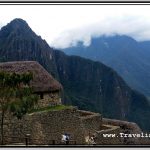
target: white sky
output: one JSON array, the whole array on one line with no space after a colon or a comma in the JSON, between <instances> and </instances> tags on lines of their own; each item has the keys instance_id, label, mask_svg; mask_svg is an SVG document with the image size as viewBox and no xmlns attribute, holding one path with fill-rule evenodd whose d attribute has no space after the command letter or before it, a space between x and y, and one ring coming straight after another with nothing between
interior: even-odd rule
<instances>
[{"instance_id":1,"label":"white sky","mask_svg":"<svg viewBox=\"0 0 150 150\"><path fill-rule=\"evenodd\" d=\"M99 36L103 34L110 35L115 33L120 34L124 34L129 35L133 37L137 40L150 40L150 5L0 5L0 26L3 26L15 18L21 18L27 21L27 22L34 32L35 32L48 42L52 46L58 48L64 48L77 43L77 41L83 41L85 45L90 44L91 37Z\"/></svg>"}]
</instances>

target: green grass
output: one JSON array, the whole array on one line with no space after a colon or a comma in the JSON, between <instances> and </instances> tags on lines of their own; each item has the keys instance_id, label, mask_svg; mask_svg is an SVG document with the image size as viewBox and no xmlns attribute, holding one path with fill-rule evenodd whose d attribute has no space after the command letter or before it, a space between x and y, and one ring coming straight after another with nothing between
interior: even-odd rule
<instances>
[{"instance_id":1,"label":"green grass","mask_svg":"<svg viewBox=\"0 0 150 150\"><path fill-rule=\"evenodd\" d=\"M28 112L28 113L39 112L43 112L44 111L45 112L59 110L63 110L68 108L72 108L74 106L62 105L59 105L55 106L50 106L43 108L33 109Z\"/></svg>"}]
</instances>

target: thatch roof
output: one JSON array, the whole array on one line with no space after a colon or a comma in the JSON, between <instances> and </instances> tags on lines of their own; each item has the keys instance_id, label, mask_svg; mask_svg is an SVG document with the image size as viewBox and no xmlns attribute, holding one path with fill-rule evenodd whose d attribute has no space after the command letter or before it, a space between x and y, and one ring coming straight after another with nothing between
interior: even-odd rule
<instances>
[{"instance_id":1,"label":"thatch roof","mask_svg":"<svg viewBox=\"0 0 150 150\"><path fill-rule=\"evenodd\" d=\"M19 73L19 74L28 72L32 72L33 74L33 79L30 83L30 86L33 88L34 92L50 92L60 90L62 88L61 84L52 77L38 62L34 61L18 61L14 62L10 62L0 63L0 71L11 72Z\"/></svg>"}]
</instances>

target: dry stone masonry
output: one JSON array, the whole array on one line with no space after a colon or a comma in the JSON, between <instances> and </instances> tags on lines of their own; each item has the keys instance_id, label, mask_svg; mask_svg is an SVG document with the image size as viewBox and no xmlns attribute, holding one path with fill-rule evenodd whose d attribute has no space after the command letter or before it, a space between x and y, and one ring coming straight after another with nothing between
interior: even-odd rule
<instances>
[{"instance_id":1,"label":"dry stone masonry","mask_svg":"<svg viewBox=\"0 0 150 150\"><path fill-rule=\"evenodd\" d=\"M63 110L56 110L37 112L31 113L26 115L20 120L8 114L6 119L5 117L4 128L5 144L20 143L25 144L25 138L27 134L30 134L29 144L32 145L49 145L54 144L53 142L55 139L55 144L60 144L61 142L61 138L62 134L66 133L70 134L71 138L71 140L75 141L77 145L83 144L87 144L85 139L89 134L89 136L94 135L96 136L95 140L97 145L107 145L112 144L110 145L126 144L130 143L135 144L139 142L137 138L131 141L126 141L122 138L105 138L104 139L103 134L109 133L107 134L119 134L120 132L124 132L128 129L130 132L137 133L141 132L140 128L136 125L137 124L117 120L107 119L106 118L102 119L102 117L100 114L87 111L83 111L79 110L75 107L71 107Z\"/></svg>"}]
</instances>

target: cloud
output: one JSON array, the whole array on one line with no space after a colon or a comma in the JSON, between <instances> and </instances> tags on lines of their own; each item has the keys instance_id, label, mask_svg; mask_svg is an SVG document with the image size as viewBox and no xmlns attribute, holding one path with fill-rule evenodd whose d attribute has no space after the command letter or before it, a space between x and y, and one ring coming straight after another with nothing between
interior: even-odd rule
<instances>
[{"instance_id":1,"label":"cloud","mask_svg":"<svg viewBox=\"0 0 150 150\"><path fill-rule=\"evenodd\" d=\"M48 42L52 47L59 48L63 48L68 47L72 45L76 45L78 41L83 41L84 45L89 45L92 37L99 36L105 34L105 35L122 34L130 35L137 40L150 40L150 5L0 5L0 13L1 14L0 26L6 25L9 22L15 18L21 18L27 21L29 25L33 30L35 32Z\"/></svg>"},{"instance_id":2,"label":"cloud","mask_svg":"<svg viewBox=\"0 0 150 150\"><path fill-rule=\"evenodd\" d=\"M58 48L66 48L71 46L75 46L79 41L82 41L85 46L91 45L90 44L92 36L93 37L97 37L102 35L111 36L115 34L126 35L130 36L139 41L148 40L150 40L150 21L143 17L137 16L125 15L127 16L117 17L107 17L102 20L98 22L93 23L93 24L70 30L63 32L55 39L53 41L51 44L53 47Z\"/></svg>"},{"instance_id":3,"label":"cloud","mask_svg":"<svg viewBox=\"0 0 150 150\"><path fill-rule=\"evenodd\" d=\"M4 25L1 21L0 24L0 30Z\"/></svg>"}]
</instances>

